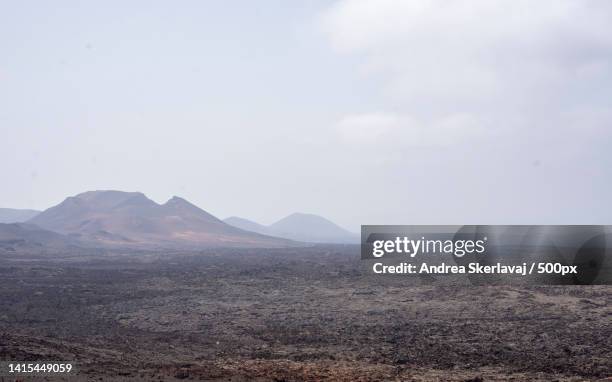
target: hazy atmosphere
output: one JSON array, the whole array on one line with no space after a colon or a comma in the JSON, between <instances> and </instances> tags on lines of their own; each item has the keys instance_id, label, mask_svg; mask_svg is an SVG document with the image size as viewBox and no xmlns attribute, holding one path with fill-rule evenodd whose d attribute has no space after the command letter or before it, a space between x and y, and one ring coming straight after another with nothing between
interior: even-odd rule
<instances>
[{"instance_id":1,"label":"hazy atmosphere","mask_svg":"<svg viewBox=\"0 0 612 382\"><path fill-rule=\"evenodd\" d=\"M355 232L361 224L601 224L610 223L612 172L612 3L608 1L393 1L276 1L80 2L0 1L0 169L3 180L0 190L0 207L44 209L78 192L101 189L140 191L160 203L178 194L220 218L237 215L267 224L295 211L320 214Z\"/></svg>"},{"instance_id":2,"label":"hazy atmosphere","mask_svg":"<svg viewBox=\"0 0 612 382\"><path fill-rule=\"evenodd\" d=\"M612 198L612 0L224 0L31 1L0 0L0 375L0 380L103 381L365 382L369 381L530 382L612 381Z\"/></svg>"}]
</instances>

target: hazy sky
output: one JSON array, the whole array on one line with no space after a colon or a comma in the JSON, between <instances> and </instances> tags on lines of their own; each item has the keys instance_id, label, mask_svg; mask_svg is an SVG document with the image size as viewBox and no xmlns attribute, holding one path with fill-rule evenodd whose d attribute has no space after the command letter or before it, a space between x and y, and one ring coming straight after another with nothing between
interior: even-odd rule
<instances>
[{"instance_id":1,"label":"hazy sky","mask_svg":"<svg viewBox=\"0 0 612 382\"><path fill-rule=\"evenodd\" d=\"M605 0L468 0L226 1L0 1L0 207L45 209L71 195L94 189L140 190L159 203L177 194L222 218L235 214L268 224L294 211L319 213L354 231L361 224L612 223L612 2Z\"/></svg>"}]
</instances>

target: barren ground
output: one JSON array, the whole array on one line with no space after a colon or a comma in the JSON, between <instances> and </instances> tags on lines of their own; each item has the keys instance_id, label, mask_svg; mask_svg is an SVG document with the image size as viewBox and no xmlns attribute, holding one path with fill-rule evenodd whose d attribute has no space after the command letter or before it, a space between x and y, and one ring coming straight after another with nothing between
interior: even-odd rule
<instances>
[{"instance_id":1,"label":"barren ground","mask_svg":"<svg viewBox=\"0 0 612 382\"><path fill-rule=\"evenodd\" d=\"M116 380L315 381L323 380L356 381L404 380L409 381L449 380L466 381L601 380L612 377L612 286L511 287L507 286L478 287L428 284L423 280L406 276L375 278L362 273L357 245L285 250L212 251L200 254L112 254L89 256L70 254L33 258L24 254L0 255L0 360L53 360L74 361L80 373L66 380Z\"/></svg>"}]
</instances>

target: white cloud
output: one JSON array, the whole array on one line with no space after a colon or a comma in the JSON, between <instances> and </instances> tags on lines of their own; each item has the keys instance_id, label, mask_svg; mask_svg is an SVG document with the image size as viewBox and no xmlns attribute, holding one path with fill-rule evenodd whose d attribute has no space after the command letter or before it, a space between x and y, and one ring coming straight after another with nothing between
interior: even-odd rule
<instances>
[{"instance_id":1,"label":"white cloud","mask_svg":"<svg viewBox=\"0 0 612 382\"><path fill-rule=\"evenodd\" d=\"M463 113L452 114L428 120L420 119L407 114L377 112L373 113L352 114L344 117L335 124L335 128L341 142L360 147L366 146L379 147L384 151L396 148L446 146L468 139L483 131L483 122L475 116Z\"/></svg>"},{"instance_id":2,"label":"white cloud","mask_svg":"<svg viewBox=\"0 0 612 382\"><path fill-rule=\"evenodd\" d=\"M404 0L345 0L335 4L323 14L322 23L332 45L338 52L354 54L361 58L363 72L381 76L390 94L404 101L415 102L419 105L435 102L437 108L471 108L503 102L507 105L522 107L535 97L548 97L552 94L560 101L569 97L587 80L593 85L603 77L609 80L608 65L612 51L612 3L604 1L570 0L449 0L408 1Z\"/></svg>"},{"instance_id":3,"label":"white cloud","mask_svg":"<svg viewBox=\"0 0 612 382\"><path fill-rule=\"evenodd\" d=\"M398 115L390 113L365 113L363 114L353 114L343 117L335 126L338 133L339 133L340 139L348 143L359 144L378 144L382 140L386 140L400 129L402 124L401 118Z\"/></svg>"},{"instance_id":4,"label":"white cloud","mask_svg":"<svg viewBox=\"0 0 612 382\"><path fill-rule=\"evenodd\" d=\"M612 139L612 2L596 0L344 0L333 3L318 18L333 53L352 63L349 67L356 77L351 89L355 94L368 94L363 103L354 103L332 129L341 144L333 146L359 170L357 176L372 184L363 186L376 209L396 218L395 222L443 223L467 221L493 223L573 224L603 222L610 205L607 193L611 185L612 156L607 143ZM381 223L392 221L387 216Z\"/></svg>"},{"instance_id":5,"label":"white cloud","mask_svg":"<svg viewBox=\"0 0 612 382\"><path fill-rule=\"evenodd\" d=\"M593 158L602 141L612 138L612 103L612 22L612 2L592 0L428 0L418 1L396 0L345 0L334 3L319 19L336 53L353 57L370 84L375 83L381 95L377 108L395 110L393 114L371 113L369 109L354 110L336 125L344 143L351 144L367 141L385 143L386 151L411 146L453 146L492 163L484 148L498 147L496 160L503 167L525 156L536 158L546 157L548 163L562 163L580 158ZM584 163L591 168L602 166L602 162ZM478 147L472 143L479 139Z\"/></svg>"}]
</instances>

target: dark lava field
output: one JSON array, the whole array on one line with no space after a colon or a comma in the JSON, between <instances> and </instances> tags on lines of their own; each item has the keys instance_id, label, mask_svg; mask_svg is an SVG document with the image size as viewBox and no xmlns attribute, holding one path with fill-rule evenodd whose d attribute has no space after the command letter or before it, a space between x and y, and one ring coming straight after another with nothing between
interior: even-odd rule
<instances>
[{"instance_id":1,"label":"dark lava field","mask_svg":"<svg viewBox=\"0 0 612 382\"><path fill-rule=\"evenodd\" d=\"M18 253L0 255L0 361L73 361L78 373L61 378L37 377L31 380L104 381L160 381L189 380L220 381L558 381L610 380L612 374L612 286L461 286L408 276L372 276L363 271L358 246L319 246L308 248L268 250L219 250L197 253L72 253L30 256ZM5 376L0 381L16 380Z\"/></svg>"}]
</instances>

